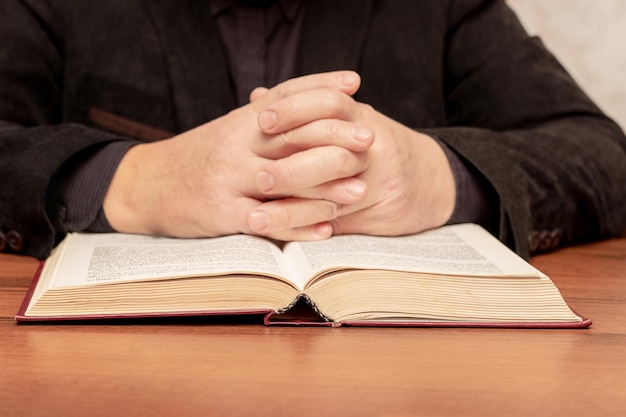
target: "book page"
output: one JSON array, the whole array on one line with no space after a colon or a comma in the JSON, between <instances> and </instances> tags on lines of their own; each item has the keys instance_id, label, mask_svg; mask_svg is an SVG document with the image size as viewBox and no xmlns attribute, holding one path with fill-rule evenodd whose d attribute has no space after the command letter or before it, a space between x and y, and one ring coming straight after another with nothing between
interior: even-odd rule
<instances>
[{"instance_id":1,"label":"book page","mask_svg":"<svg viewBox=\"0 0 626 417\"><path fill-rule=\"evenodd\" d=\"M380 237L357 235L334 236L326 241L288 243L284 250L294 269L309 277L324 271L348 268L383 269L438 274L470 276L542 276L542 274L509 249L481 227L473 224L447 226L414 235L394 237Z\"/></svg>"},{"instance_id":2,"label":"book page","mask_svg":"<svg viewBox=\"0 0 626 417\"><path fill-rule=\"evenodd\" d=\"M277 246L265 239L243 235L236 235L206 239L178 239L116 233L102 234L75 233L70 235L68 240L62 243L62 258L55 268L55 277L51 287L63 287L110 282L135 281L151 279L243 273L260 274L284 278L286 271L282 255Z\"/></svg>"}]
</instances>

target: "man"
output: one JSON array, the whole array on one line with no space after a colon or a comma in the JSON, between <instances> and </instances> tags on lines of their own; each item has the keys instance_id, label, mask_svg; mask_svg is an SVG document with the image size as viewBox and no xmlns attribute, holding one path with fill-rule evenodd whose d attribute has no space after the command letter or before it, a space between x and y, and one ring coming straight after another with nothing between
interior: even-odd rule
<instances>
[{"instance_id":1,"label":"man","mask_svg":"<svg viewBox=\"0 0 626 417\"><path fill-rule=\"evenodd\" d=\"M0 4L0 97L0 173L2 180L0 224L6 249L43 258L69 230L116 231L188 237L249 233L280 239L321 239L340 233L399 235L462 221L480 222L523 256L568 244L616 236L626 225L626 139L618 127L601 113L536 39L528 37L503 1L480 0L421 2L393 0L294 1L158 0L65 1L15 0Z\"/></svg>"}]
</instances>

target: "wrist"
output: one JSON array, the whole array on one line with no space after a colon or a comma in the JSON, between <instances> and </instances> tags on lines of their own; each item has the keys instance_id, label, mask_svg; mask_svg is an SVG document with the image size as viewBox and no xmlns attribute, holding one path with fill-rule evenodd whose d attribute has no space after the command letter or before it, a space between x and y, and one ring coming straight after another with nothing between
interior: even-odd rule
<instances>
[{"instance_id":1,"label":"wrist","mask_svg":"<svg viewBox=\"0 0 626 417\"><path fill-rule=\"evenodd\" d=\"M112 228L118 232L141 234L153 234L154 232L148 221L150 217L146 211L152 206L145 198L144 172L140 172L140 167L146 167L140 162L147 159L150 145L146 144L141 144L131 148L122 158L112 178L102 204L104 215Z\"/></svg>"}]
</instances>

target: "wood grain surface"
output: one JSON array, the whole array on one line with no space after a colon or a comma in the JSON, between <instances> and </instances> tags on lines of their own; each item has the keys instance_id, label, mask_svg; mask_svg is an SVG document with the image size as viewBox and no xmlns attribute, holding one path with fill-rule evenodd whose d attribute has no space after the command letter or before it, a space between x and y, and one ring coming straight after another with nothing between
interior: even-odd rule
<instances>
[{"instance_id":1,"label":"wood grain surface","mask_svg":"<svg viewBox=\"0 0 626 417\"><path fill-rule=\"evenodd\" d=\"M13 319L38 263L32 259L0 254L0 416L364 416L404 417L411 416L626 416L626 238L569 248L532 259L533 264L552 277L572 307L595 322L588 330L435 329L265 327L259 324L201 320L163 321L68 325L16 325Z\"/></svg>"}]
</instances>

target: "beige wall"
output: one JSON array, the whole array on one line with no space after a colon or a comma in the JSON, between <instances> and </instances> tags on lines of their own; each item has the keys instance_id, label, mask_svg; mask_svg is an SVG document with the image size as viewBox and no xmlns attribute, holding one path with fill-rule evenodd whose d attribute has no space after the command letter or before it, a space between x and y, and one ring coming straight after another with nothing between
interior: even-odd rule
<instances>
[{"instance_id":1,"label":"beige wall","mask_svg":"<svg viewBox=\"0 0 626 417\"><path fill-rule=\"evenodd\" d=\"M552 51L592 98L626 130L626 0L507 0L508 4L517 12L526 28L530 33L539 35L547 46Z\"/></svg>"}]
</instances>

